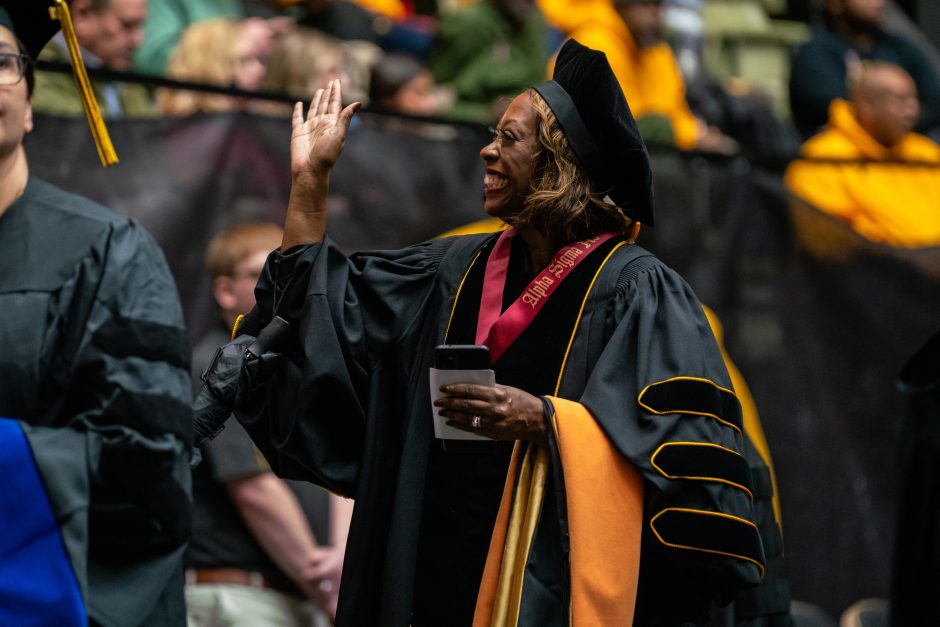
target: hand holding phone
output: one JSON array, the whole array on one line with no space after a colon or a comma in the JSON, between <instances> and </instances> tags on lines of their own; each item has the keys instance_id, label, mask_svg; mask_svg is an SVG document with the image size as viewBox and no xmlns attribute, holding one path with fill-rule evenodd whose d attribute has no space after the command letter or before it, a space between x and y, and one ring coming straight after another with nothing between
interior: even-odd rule
<instances>
[{"instance_id":1,"label":"hand holding phone","mask_svg":"<svg viewBox=\"0 0 940 627\"><path fill-rule=\"evenodd\" d=\"M484 345L440 345L435 348L434 359L434 368L445 370L487 370L491 368L489 348Z\"/></svg>"},{"instance_id":2,"label":"hand holding phone","mask_svg":"<svg viewBox=\"0 0 940 627\"><path fill-rule=\"evenodd\" d=\"M430 387L435 437L440 439L475 440L489 440L489 438L446 425L447 418L439 415L440 409L433 405L434 401L445 395L439 391L441 386L456 383L470 383L484 385L495 385L495 374L491 367L489 349L482 345L440 345L435 348L433 366L430 370Z\"/></svg>"}]
</instances>

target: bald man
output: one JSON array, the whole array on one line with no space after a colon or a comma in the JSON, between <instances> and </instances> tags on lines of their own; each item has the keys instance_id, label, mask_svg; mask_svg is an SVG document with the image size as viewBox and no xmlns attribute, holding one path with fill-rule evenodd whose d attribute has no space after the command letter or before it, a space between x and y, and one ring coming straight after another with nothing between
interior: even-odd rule
<instances>
[{"instance_id":1,"label":"bald man","mask_svg":"<svg viewBox=\"0 0 940 627\"><path fill-rule=\"evenodd\" d=\"M863 62L882 61L900 66L913 78L920 96L922 108L919 130L927 132L940 126L940 77L924 53L911 41L902 36L882 29L887 0L824 0L824 25L814 28L811 38L797 53L792 64L790 78L790 101L794 122L802 134L807 137L818 131L825 121L829 104L836 98L847 98L854 75Z\"/></svg>"},{"instance_id":2,"label":"bald man","mask_svg":"<svg viewBox=\"0 0 940 627\"><path fill-rule=\"evenodd\" d=\"M940 245L940 146L924 136L913 132L921 113L915 82L901 67L886 62L875 62L862 65L852 89L851 100L835 99L830 106L826 129L802 146L802 158L791 164L786 173L786 183L793 195L846 222L866 238L891 245L911 248Z\"/></svg>"},{"instance_id":3,"label":"bald man","mask_svg":"<svg viewBox=\"0 0 940 627\"><path fill-rule=\"evenodd\" d=\"M855 107L855 116L860 126L883 146L890 148L900 143L917 125L921 109L915 83L905 71L896 65L881 62L871 64L863 69L852 90L852 101Z\"/></svg>"}]
</instances>

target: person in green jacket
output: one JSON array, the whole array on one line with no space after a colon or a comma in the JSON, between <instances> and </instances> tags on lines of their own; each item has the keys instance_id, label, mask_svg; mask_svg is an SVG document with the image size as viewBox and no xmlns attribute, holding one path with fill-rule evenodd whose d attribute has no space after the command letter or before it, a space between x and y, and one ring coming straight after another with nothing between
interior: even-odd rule
<instances>
[{"instance_id":1,"label":"person in green jacket","mask_svg":"<svg viewBox=\"0 0 940 627\"><path fill-rule=\"evenodd\" d=\"M190 24L216 18L226 18L237 21L246 17L240 0L156 0L151 3L149 14L144 27L144 36L143 43L136 52L133 62L134 70L141 73L156 75L164 75L170 57L183 33Z\"/></svg>"},{"instance_id":2,"label":"person in green jacket","mask_svg":"<svg viewBox=\"0 0 940 627\"><path fill-rule=\"evenodd\" d=\"M431 69L437 83L450 87L454 91L455 103L449 115L455 118L472 121L489 122L497 120L502 112L498 108L499 100L505 97L505 102L528 86L545 81L547 63L549 58L548 33L543 16L532 0L482 0L458 11L443 19L431 59Z\"/></svg>"},{"instance_id":3,"label":"person in green jacket","mask_svg":"<svg viewBox=\"0 0 940 627\"><path fill-rule=\"evenodd\" d=\"M288 31L294 23L296 15L284 9L291 1L271 0L262 4L256 3L248 11L241 0L152 0L144 29L144 40L134 56L133 68L136 72L159 76L165 75L170 58L187 28L193 24L213 19L224 18L234 21L251 20L261 30L268 29L266 49L270 49L276 37Z\"/></svg>"}]
</instances>

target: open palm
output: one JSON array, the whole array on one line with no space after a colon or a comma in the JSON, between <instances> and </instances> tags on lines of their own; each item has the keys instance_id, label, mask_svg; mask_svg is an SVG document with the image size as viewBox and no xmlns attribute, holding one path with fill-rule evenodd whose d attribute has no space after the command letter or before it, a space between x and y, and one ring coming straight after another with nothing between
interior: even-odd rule
<instances>
[{"instance_id":1,"label":"open palm","mask_svg":"<svg viewBox=\"0 0 940 627\"><path fill-rule=\"evenodd\" d=\"M291 169L294 177L321 176L329 173L341 153L346 133L353 115L361 105L357 102L342 109L340 80L335 80L330 82L326 88L317 90L311 102L306 118L304 118L302 103L297 103L294 108L292 119L291 152Z\"/></svg>"}]
</instances>

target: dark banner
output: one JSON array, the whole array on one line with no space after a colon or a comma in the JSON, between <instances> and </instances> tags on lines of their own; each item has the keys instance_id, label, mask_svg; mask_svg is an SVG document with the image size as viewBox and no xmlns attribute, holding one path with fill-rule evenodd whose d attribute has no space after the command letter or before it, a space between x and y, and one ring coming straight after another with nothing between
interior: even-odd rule
<instances>
[{"instance_id":1,"label":"dark banner","mask_svg":"<svg viewBox=\"0 0 940 627\"><path fill-rule=\"evenodd\" d=\"M27 137L26 146L32 173L73 192L82 194L139 220L160 242L177 282L191 337L198 340L215 321L203 262L206 245L212 235L231 224L248 220L268 220L282 225L290 190L289 144L290 120L232 113L175 120L164 119L109 122L109 129L121 162L113 168L101 169L84 121L36 115L36 129ZM481 217L483 165L478 153L486 138L485 128L420 124L395 118L359 115L348 136L343 155L332 175L327 234L348 251L397 247L426 239Z\"/></svg>"},{"instance_id":2,"label":"dark banner","mask_svg":"<svg viewBox=\"0 0 940 627\"><path fill-rule=\"evenodd\" d=\"M667 153L655 155L657 227L643 230L639 241L681 272L724 322L727 347L752 387L775 459L783 509L786 552L794 598L819 604L836 614L859 597L887 596L894 540L897 438L906 406L894 383L905 359L937 328L940 308L940 249L898 251L866 242L839 223L788 198L778 174L754 168L742 160L720 161ZM109 124L122 164L102 171L83 122L38 116L27 146L32 173L139 219L162 245L178 283L191 334L196 340L214 321L202 258L209 237L228 224L253 218L282 222L289 192L289 120L232 114L176 120L118 122ZM350 132L343 155L333 175L328 206L330 236L347 250L394 247L418 241L481 217L482 162L478 152L488 137L483 129L433 125L362 115Z\"/></svg>"}]
</instances>

